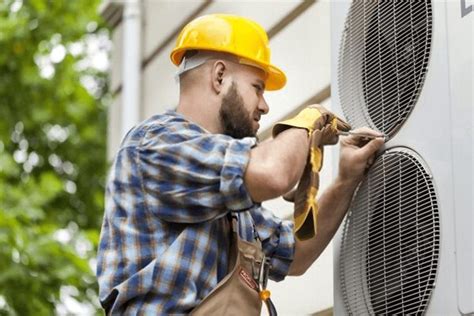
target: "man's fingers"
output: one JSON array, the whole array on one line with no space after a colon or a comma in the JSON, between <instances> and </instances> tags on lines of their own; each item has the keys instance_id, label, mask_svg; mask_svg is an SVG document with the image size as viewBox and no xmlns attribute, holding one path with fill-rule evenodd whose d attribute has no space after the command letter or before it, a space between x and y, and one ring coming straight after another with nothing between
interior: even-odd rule
<instances>
[{"instance_id":1,"label":"man's fingers","mask_svg":"<svg viewBox=\"0 0 474 316\"><path fill-rule=\"evenodd\" d=\"M384 140L384 134L375 131L367 127L360 127L362 128L358 128L351 131L351 135L345 138L345 143L359 147L361 147L365 145L370 142L370 140L375 138L373 138L369 136L374 136L380 139ZM365 137L360 135L368 135Z\"/></svg>"},{"instance_id":2,"label":"man's fingers","mask_svg":"<svg viewBox=\"0 0 474 316\"><path fill-rule=\"evenodd\" d=\"M374 162L377 151L382 148L385 142L385 138L380 137L371 139L372 136L382 136L382 134L365 127L359 128L352 132L367 136L353 135L341 137L341 153L339 169L339 174L344 178L360 180Z\"/></svg>"},{"instance_id":3,"label":"man's fingers","mask_svg":"<svg viewBox=\"0 0 474 316\"><path fill-rule=\"evenodd\" d=\"M369 165L372 165L374 163L375 159L375 155L373 155L367 160L369 161L367 161Z\"/></svg>"},{"instance_id":4,"label":"man's fingers","mask_svg":"<svg viewBox=\"0 0 474 316\"><path fill-rule=\"evenodd\" d=\"M372 129L368 127L360 127L355 129L351 131L355 133L366 134L376 136L384 136L383 134Z\"/></svg>"},{"instance_id":5,"label":"man's fingers","mask_svg":"<svg viewBox=\"0 0 474 316\"><path fill-rule=\"evenodd\" d=\"M359 153L367 160L371 159L379 149L383 146L385 142L384 139L380 138L376 138L369 141L369 142L359 149Z\"/></svg>"},{"instance_id":6,"label":"man's fingers","mask_svg":"<svg viewBox=\"0 0 474 316\"><path fill-rule=\"evenodd\" d=\"M355 135L351 135L343 138L344 144L353 147L358 147L356 152L360 159L365 160L367 163L385 143L385 138L376 138L370 139L366 137ZM361 127L352 131L355 133L366 135L378 136L382 136L384 135L371 129L367 127Z\"/></svg>"}]
</instances>

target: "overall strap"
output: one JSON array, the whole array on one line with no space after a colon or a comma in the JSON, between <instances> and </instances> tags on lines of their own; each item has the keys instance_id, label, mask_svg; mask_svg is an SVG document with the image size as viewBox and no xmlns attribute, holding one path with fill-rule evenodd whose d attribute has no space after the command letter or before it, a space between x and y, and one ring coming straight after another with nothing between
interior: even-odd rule
<instances>
[{"instance_id":1,"label":"overall strap","mask_svg":"<svg viewBox=\"0 0 474 316\"><path fill-rule=\"evenodd\" d=\"M267 308L269 316L276 316L277 314L276 308L270 298L271 293L267 288L268 277L271 266L271 262L270 257L267 257L263 251L261 240L252 219L252 225L254 241L252 242L261 252L263 256L259 263L257 269L253 272L257 272L252 276L257 284L260 299L264 302ZM232 212L229 212L229 220L233 236L235 236L240 240L239 228L238 215Z\"/></svg>"}]
</instances>

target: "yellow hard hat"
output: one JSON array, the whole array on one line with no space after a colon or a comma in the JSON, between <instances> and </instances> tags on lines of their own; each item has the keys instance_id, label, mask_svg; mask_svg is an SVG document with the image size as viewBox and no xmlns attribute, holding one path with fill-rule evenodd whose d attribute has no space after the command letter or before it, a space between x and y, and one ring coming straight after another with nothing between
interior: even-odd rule
<instances>
[{"instance_id":1,"label":"yellow hard hat","mask_svg":"<svg viewBox=\"0 0 474 316\"><path fill-rule=\"evenodd\" d=\"M232 54L242 59L241 63L257 66L265 71L267 75L266 82L266 90L277 90L282 88L286 83L286 77L283 71L270 63L270 50L267 35L265 31L260 25L253 21L239 16L224 14L212 14L199 17L187 24L178 36L175 47L172 51L170 55L171 60L175 65L179 65L186 51L191 50L205 50L223 52Z\"/></svg>"}]
</instances>

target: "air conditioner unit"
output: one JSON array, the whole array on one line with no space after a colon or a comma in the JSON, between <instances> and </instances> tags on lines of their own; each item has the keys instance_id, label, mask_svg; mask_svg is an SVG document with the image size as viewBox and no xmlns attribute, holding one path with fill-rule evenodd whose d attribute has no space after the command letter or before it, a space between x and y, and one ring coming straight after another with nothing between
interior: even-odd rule
<instances>
[{"instance_id":1,"label":"air conditioner unit","mask_svg":"<svg viewBox=\"0 0 474 316\"><path fill-rule=\"evenodd\" d=\"M334 246L334 315L445 315L474 314L474 273L473 148L473 25L474 13L468 0L434 1L425 0L409 1L355 1L339 0L331 3L332 63L332 105L335 112L342 115L355 127L367 126L389 135L390 139L379 153L375 162L356 191L347 216L336 236Z\"/></svg>"}]
</instances>

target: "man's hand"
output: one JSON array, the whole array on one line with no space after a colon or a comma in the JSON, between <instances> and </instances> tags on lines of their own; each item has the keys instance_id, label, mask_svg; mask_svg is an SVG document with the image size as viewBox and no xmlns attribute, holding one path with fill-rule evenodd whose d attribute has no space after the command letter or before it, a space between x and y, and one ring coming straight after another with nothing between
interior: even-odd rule
<instances>
[{"instance_id":1,"label":"man's hand","mask_svg":"<svg viewBox=\"0 0 474 316\"><path fill-rule=\"evenodd\" d=\"M323 159L323 149L324 145L335 144L338 140L338 131L348 131L351 126L323 107L315 104L307 107L294 117L290 119L276 124L273 129L273 134L276 135L285 130L293 127L306 129L310 137L310 147L307 164L305 168L296 190L292 197L295 204L294 218L295 224L295 234L298 239L303 240L309 239L315 235L317 231L317 223L318 207L316 199L319 185L319 171L321 170ZM288 196L283 197L288 199Z\"/></svg>"},{"instance_id":2,"label":"man's hand","mask_svg":"<svg viewBox=\"0 0 474 316\"><path fill-rule=\"evenodd\" d=\"M361 137L351 135L353 136L341 137L340 142L339 178L344 181L350 181L358 183L361 181L368 168L372 165L375 159L376 152L384 145L384 138L376 138L371 140ZM383 135L367 127L355 129L354 132L362 133L377 136L381 136Z\"/></svg>"},{"instance_id":3,"label":"man's hand","mask_svg":"<svg viewBox=\"0 0 474 316\"><path fill-rule=\"evenodd\" d=\"M300 275L304 273L319 256L323 251L334 235L343 219L348 209L354 193L358 185L363 178L367 169L374 161L376 152L383 146L384 140L380 138L369 140L356 136L349 136L340 138L341 149L339 167L339 175L321 196L318 201L319 209L317 216L318 228L318 233L308 240L304 240L296 239L294 260L290 268L290 275ZM377 136L382 135L366 127L353 131Z\"/></svg>"}]
</instances>

